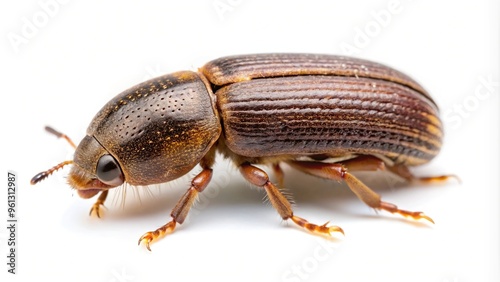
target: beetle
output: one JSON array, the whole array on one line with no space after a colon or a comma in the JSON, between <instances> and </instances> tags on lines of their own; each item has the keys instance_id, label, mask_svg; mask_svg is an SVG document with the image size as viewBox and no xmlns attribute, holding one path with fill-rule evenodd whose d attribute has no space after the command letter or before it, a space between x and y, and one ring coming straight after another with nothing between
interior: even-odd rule
<instances>
[{"instance_id":1,"label":"beetle","mask_svg":"<svg viewBox=\"0 0 500 282\"><path fill-rule=\"evenodd\" d=\"M137 187L167 182L185 175L199 164L202 170L191 180L191 185L172 210L170 221L153 231L146 233L138 240L150 250L150 243L173 231L178 224L182 224L199 193L203 192L211 180L216 152L233 161L246 180L253 185L264 189L272 205L284 220L291 220L297 225L313 233L328 236L336 232L344 234L341 228L327 223L320 225L314 224L294 214L291 203L279 188L283 182L283 172L280 165L284 163L308 174L336 181L344 181L356 196L372 208L386 211L416 220L422 219L434 223L431 218L423 213L399 209L396 205L382 201L380 196L358 179L350 172L387 170L408 181L443 181L452 176L415 177L408 167L427 163L437 155L442 145L443 131L436 103L422 86L403 73L381 64L357 58L322 54L271 53L230 56L217 59L206 64L196 72L182 71L161 76L139 84L117 95L100 110L91 122L83 139L76 147L67 136L50 128L46 130L69 141L76 149L73 160L65 161L50 169L34 176L30 183L36 184L64 166L72 164L67 183L84 199L99 195L90 212L100 217L100 209L106 199L109 190L126 183ZM269 165L277 173L279 186L270 181L267 173L255 165Z\"/></svg>"}]
</instances>

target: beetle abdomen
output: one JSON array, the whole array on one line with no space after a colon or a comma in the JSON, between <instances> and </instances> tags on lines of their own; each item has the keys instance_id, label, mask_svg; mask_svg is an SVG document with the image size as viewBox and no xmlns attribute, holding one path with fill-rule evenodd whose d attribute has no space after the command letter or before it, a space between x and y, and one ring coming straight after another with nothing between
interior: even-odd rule
<instances>
[{"instance_id":1,"label":"beetle abdomen","mask_svg":"<svg viewBox=\"0 0 500 282\"><path fill-rule=\"evenodd\" d=\"M380 79L317 75L296 76L256 79L230 84L217 91L218 105L223 123L226 143L230 150L242 156L255 157L286 155L304 156L318 154L326 154L332 156L341 156L349 154L378 154L386 156L396 162L411 165L421 164L433 158L438 152L441 146L442 132L441 123L437 117L437 109L432 102L420 93L404 85Z\"/></svg>"}]
</instances>

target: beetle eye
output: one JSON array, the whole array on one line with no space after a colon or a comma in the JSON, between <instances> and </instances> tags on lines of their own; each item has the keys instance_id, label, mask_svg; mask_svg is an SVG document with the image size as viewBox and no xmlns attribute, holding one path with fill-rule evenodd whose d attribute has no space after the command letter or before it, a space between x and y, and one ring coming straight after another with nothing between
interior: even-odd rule
<instances>
[{"instance_id":1,"label":"beetle eye","mask_svg":"<svg viewBox=\"0 0 500 282\"><path fill-rule=\"evenodd\" d=\"M114 158L111 155L108 154L101 156L97 164L96 173L99 180L105 184L113 186L116 186L120 185L124 182L123 177L122 171L121 171L120 167Z\"/></svg>"}]
</instances>

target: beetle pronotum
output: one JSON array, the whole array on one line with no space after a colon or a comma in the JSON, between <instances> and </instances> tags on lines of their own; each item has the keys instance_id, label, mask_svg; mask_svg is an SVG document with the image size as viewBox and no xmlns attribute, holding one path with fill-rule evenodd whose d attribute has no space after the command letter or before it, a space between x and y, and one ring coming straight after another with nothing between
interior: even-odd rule
<instances>
[{"instance_id":1,"label":"beetle pronotum","mask_svg":"<svg viewBox=\"0 0 500 282\"><path fill-rule=\"evenodd\" d=\"M232 160L247 181L265 190L270 201L281 217L311 232L324 235L343 231L339 226L317 225L293 214L291 203L269 179L267 173L254 164L272 165L278 176L282 176L281 163L315 176L345 182L358 198L374 209L383 210L416 220L434 221L423 213L399 209L396 205L382 201L380 196L350 173L354 171L387 170L409 181L443 181L451 176L415 177L407 167L423 164L431 160L440 150L443 134L436 104L420 85L404 74L381 64L359 59L329 55L305 54L258 54L225 57L209 62L197 72L183 71L148 80L117 95L100 110L89 125L86 135L76 148L74 159L62 163L33 177L31 184L37 183L65 165L72 164L68 179L69 185L75 189L82 198L90 198L101 193L90 211L99 215L109 190L125 183L141 186L167 182L185 175L199 163L202 169L193 179L189 188L171 212L172 220L154 231L145 233L139 240L149 249L152 241L175 229L177 224L182 224L196 198L210 183L216 152ZM67 136L49 128L52 133L71 142ZM343 161L329 161L341 157Z\"/></svg>"}]
</instances>

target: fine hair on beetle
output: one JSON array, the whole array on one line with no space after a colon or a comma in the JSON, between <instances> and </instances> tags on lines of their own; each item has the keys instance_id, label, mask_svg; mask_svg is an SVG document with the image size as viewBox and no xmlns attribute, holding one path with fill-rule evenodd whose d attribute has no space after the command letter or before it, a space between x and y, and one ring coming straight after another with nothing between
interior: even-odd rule
<instances>
[{"instance_id":1,"label":"fine hair on beetle","mask_svg":"<svg viewBox=\"0 0 500 282\"><path fill-rule=\"evenodd\" d=\"M197 71L181 71L154 78L127 89L110 100L93 118L84 137L77 146L65 135L49 127L47 131L68 141L75 149L74 157L34 176L30 183L36 184L64 166L71 165L68 182L81 198L87 199L99 195L90 212L98 216L110 190L119 187L139 187L134 190L179 179L198 165L202 169L192 179L188 188L171 211L171 220L153 231L146 232L138 241L149 249L152 242L174 231L177 225L183 223L195 201L211 182L216 154L230 160L249 184L265 191L268 200L283 220L290 220L306 231L323 236L344 233L341 227L327 223L318 225L294 214L290 195L278 188L283 186L283 164L310 175L333 181L343 181L354 194L371 208L385 211L411 219L434 223L433 219L422 212L400 209L394 204L382 201L381 196L352 174L358 172L387 171L406 181L424 183L443 182L454 175L420 177L412 175L410 167L428 163L440 152L443 139L443 128L437 104L421 85L405 74L387 66L367 60L324 54L270 53L229 56L210 61ZM270 168L276 176L277 184L272 181L261 165Z\"/></svg>"}]
</instances>

